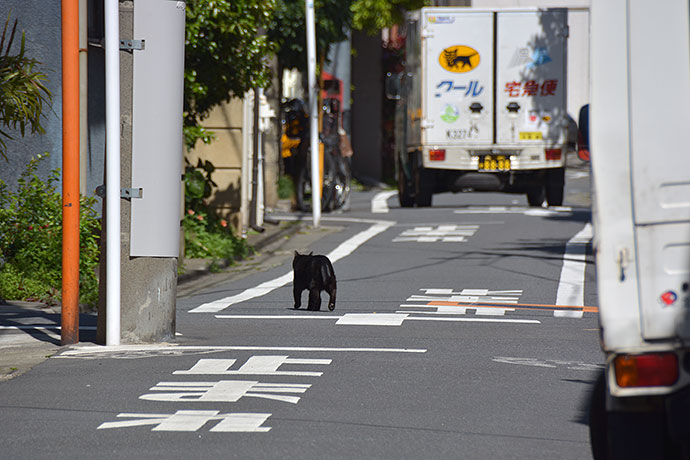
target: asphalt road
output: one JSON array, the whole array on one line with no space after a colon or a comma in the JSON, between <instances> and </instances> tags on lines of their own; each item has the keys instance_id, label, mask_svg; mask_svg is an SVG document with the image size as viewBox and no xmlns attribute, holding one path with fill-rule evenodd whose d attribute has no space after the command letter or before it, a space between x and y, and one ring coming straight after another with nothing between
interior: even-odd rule
<instances>
[{"instance_id":1,"label":"asphalt road","mask_svg":"<svg viewBox=\"0 0 690 460\"><path fill-rule=\"evenodd\" d=\"M237 276L215 278L214 285L200 285L178 298L177 343L113 349L84 346L71 348L17 378L0 383L0 457L16 459L96 458L387 459L591 459L587 430L587 400L604 358L599 348L596 290L591 250L586 243L588 177L585 171L568 171L566 206L557 209L527 208L525 196L494 194L436 195L431 209L400 209L395 195L386 200L380 195L372 212L375 191L354 193L350 211L323 215L322 230L307 229L284 243L265 262ZM325 293L321 312L306 311L307 292L300 310L292 309L291 256L294 249L331 255L338 280L337 307L329 313Z\"/></svg>"}]
</instances>

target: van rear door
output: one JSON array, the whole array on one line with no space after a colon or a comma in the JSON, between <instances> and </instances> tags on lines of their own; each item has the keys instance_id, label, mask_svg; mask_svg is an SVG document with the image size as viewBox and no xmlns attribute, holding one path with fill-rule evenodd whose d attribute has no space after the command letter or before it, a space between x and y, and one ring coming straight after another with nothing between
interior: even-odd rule
<instances>
[{"instance_id":1,"label":"van rear door","mask_svg":"<svg viewBox=\"0 0 690 460\"><path fill-rule=\"evenodd\" d=\"M484 145L493 143L493 44L494 14L490 12L464 12L436 8L423 10L424 66L423 141L427 145Z\"/></svg>"},{"instance_id":2,"label":"van rear door","mask_svg":"<svg viewBox=\"0 0 690 460\"><path fill-rule=\"evenodd\" d=\"M513 144L547 144L565 143L567 122L566 103L566 75L567 9L549 9L529 11L498 11L497 16L496 110L497 122L497 142Z\"/></svg>"}]
</instances>

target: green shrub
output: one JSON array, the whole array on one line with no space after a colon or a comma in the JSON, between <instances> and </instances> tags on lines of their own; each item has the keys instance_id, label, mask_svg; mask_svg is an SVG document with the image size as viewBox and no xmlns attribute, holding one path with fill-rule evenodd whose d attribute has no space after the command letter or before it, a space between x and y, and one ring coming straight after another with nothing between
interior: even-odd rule
<instances>
[{"instance_id":1,"label":"green shrub","mask_svg":"<svg viewBox=\"0 0 690 460\"><path fill-rule=\"evenodd\" d=\"M295 192L295 187L293 181L290 176L286 175L281 175L278 180L278 199L290 199L294 196Z\"/></svg>"},{"instance_id":2,"label":"green shrub","mask_svg":"<svg viewBox=\"0 0 690 460\"><path fill-rule=\"evenodd\" d=\"M36 174L38 164L47 154L32 159L18 180L17 192L11 192L4 182L0 180L0 298L19 300L40 301L52 304L60 303L61 298L62 260L62 195L55 187L60 178L60 170L53 170L45 181ZM80 197L80 303L90 306L96 305L98 298L98 283L96 275L99 254L98 241L101 226L94 208L95 198Z\"/></svg>"},{"instance_id":3,"label":"green shrub","mask_svg":"<svg viewBox=\"0 0 690 460\"><path fill-rule=\"evenodd\" d=\"M205 211L194 211L189 209L182 222L185 238L185 258L206 258L230 261L236 258L245 257L248 253L248 246L244 240L235 236L225 220L219 219L213 214L209 217Z\"/></svg>"}]
</instances>

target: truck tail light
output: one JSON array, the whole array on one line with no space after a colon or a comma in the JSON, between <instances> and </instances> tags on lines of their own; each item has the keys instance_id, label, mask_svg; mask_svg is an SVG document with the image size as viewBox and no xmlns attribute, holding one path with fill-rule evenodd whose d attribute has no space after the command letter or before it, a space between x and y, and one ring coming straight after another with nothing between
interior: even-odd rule
<instances>
[{"instance_id":1,"label":"truck tail light","mask_svg":"<svg viewBox=\"0 0 690 460\"><path fill-rule=\"evenodd\" d=\"M560 160L561 158L561 149L545 149L545 152L546 160Z\"/></svg>"},{"instance_id":2,"label":"truck tail light","mask_svg":"<svg viewBox=\"0 0 690 460\"><path fill-rule=\"evenodd\" d=\"M652 354L632 355L621 355L616 357L614 361L615 372L617 384L622 388L639 387L669 386L674 384L678 379L679 373L677 356L673 353L650 353Z\"/></svg>"},{"instance_id":3,"label":"truck tail light","mask_svg":"<svg viewBox=\"0 0 690 460\"><path fill-rule=\"evenodd\" d=\"M444 161L445 159L445 153L446 153L445 149L434 149L429 151L430 161Z\"/></svg>"}]
</instances>

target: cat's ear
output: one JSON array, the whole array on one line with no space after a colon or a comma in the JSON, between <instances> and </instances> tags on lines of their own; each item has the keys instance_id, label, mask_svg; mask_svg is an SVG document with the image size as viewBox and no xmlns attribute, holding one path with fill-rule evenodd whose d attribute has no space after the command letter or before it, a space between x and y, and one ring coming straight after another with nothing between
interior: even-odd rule
<instances>
[{"instance_id":1,"label":"cat's ear","mask_svg":"<svg viewBox=\"0 0 690 460\"><path fill-rule=\"evenodd\" d=\"M307 255L312 256L313 255L313 251L312 251Z\"/></svg>"},{"instance_id":2,"label":"cat's ear","mask_svg":"<svg viewBox=\"0 0 690 460\"><path fill-rule=\"evenodd\" d=\"M300 256L301 256L301 253L300 255L296 249L294 252L295 253L295 257Z\"/></svg>"}]
</instances>

